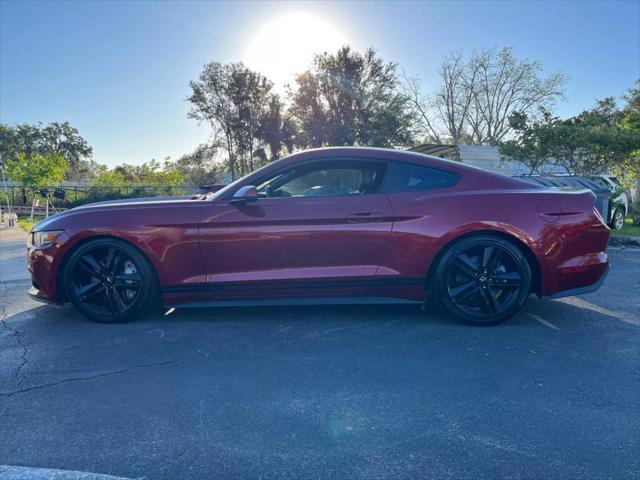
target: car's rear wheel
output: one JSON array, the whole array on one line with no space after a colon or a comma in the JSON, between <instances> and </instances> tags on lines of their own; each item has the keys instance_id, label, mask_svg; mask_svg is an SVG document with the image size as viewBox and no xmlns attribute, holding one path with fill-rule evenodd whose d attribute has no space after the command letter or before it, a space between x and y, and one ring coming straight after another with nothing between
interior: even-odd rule
<instances>
[{"instance_id":1,"label":"car's rear wheel","mask_svg":"<svg viewBox=\"0 0 640 480\"><path fill-rule=\"evenodd\" d=\"M105 238L90 241L82 245L72 253L66 264L64 275L64 283L68 298L83 315L95 321L107 323L113 323L131 320L142 313L153 299L156 291L155 275L146 257L133 246L117 239Z\"/></svg>"},{"instance_id":2,"label":"car's rear wheel","mask_svg":"<svg viewBox=\"0 0 640 480\"><path fill-rule=\"evenodd\" d=\"M611 223L611 227L617 230L619 230L623 228L625 223L625 214L623 208L619 207L618 206L614 212Z\"/></svg>"},{"instance_id":3,"label":"car's rear wheel","mask_svg":"<svg viewBox=\"0 0 640 480\"><path fill-rule=\"evenodd\" d=\"M531 270L527 261L520 249L508 241L491 235L479 235L466 238L452 245L442 256L436 268L434 279L435 292L438 300L445 309L458 318L470 323L480 325L493 325L503 322L515 314L524 304L529 296L531 285Z\"/></svg>"}]
</instances>

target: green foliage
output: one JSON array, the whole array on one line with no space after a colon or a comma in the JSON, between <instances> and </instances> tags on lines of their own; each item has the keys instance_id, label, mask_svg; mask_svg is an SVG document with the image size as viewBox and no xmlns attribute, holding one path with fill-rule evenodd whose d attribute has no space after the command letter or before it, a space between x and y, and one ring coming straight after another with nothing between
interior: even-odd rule
<instances>
[{"instance_id":1,"label":"green foliage","mask_svg":"<svg viewBox=\"0 0 640 480\"><path fill-rule=\"evenodd\" d=\"M105 166L99 166L95 175L92 181L92 186L97 187L147 186L180 186L184 181L183 176L179 169L177 164L173 162L167 157L162 164L154 159L138 166L124 164L110 169Z\"/></svg>"},{"instance_id":2,"label":"green foliage","mask_svg":"<svg viewBox=\"0 0 640 480\"><path fill-rule=\"evenodd\" d=\"M215 144L201 144L194 151L179 158L176 163L176 167L182 176L185 184L193 186L219 183L222 179L223 172L222 170L223 166L218 160L219 147Z\"/></svg>"},{"instance_id":3,"label":"green foliage","mask_svg":"<svg viewBox=\"0 0 640 480\"><path fill-rule=\"evenodd\" d=\"M100 165L95 173L95 175L91 182L92 186L97 187L113 187L123 185L125 184L125 176L122 172L115 169L110 169L104 165Z\"/></svg>"},{"instance_id":4,"label":"green foliage","mask_svg":"<svg viewBox=\"0 0 640 480\"><path fill-rule=\"evenodd\" d=\"M22 124L11 126L0 124L0 154L4 160L16 160L19 154L24 153L29 159L36 154L46 156L52 154L63 157L68 164L67 177L77 177L84 176L91 169L91 161L92 149L78 131L67 122L53 122L44 126L39 123L34 125Z\"/></svg>"},{"instance_id":5,"label":"green foliage","mask_svg":"<svg viewBox=\"0 0 640 480\"><path fill-rule=\"evenodd\" d=\"M34 153L30 155L24 152L19 152L17 156L5 162L6 168L6 173L8 178L17 182L24 186L41 186L56 185L63 181L65 173L69 167L63 156L53 153L44 154Z\"/></svg>"},{"instance_id":6,"label":"green foliage","mask_svg":"<svg viewBox=\"0 0 640 480\"><path fill-rule=\"evenodd\" d=\"M582 174L596 174L606 172L614 173L628 185L640 177L640 113L635 105L639 103L631 95L625 108L620 110L612 97L598 101L594 108L587 110L572 118L563 120L543 110L540 120L530 121L525 114L518 112L510 117L511 126L517 134L515 139L503 142L498 146L502 157L507 157L527 165L531 173L543 173L545 166L552 164L563 166L569 173Z\"/></svg>"},{"instance_id":7,"label":"green foliage","mask_svg":"<svg viewBox=\"0 0 640 480\"><path fill-rule=\"evenodd\" d=\"M301 147L359 145L385 147L405 146L413 144L412 129L413 118L408 100L399 90L399 83L396 64L384 62L372 48L362 54L345 45L337 53L316 55L310 69L296 77L296 86L290 91L291 113L298 129L296 144Z\"/></svg>"},{"instance_id":8,"label":"green foliage","mask_svg":"<svg viewBox=\"0 0 640 480\"><path fill-rule=\"evenodd\" d=\"M17 218L17 223L21 228L27 232L30 232L36 224L44 218L43 216L34 216L32 221L29 216L21 216Z\"/></svg>"}]
</instances>

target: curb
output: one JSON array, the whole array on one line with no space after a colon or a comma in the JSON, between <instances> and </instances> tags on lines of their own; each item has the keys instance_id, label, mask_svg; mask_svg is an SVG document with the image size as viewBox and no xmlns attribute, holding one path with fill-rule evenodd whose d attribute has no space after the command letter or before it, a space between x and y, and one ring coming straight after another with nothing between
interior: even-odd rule
<instances>
[{"instance_id":1,"label":"curb","mask_svg":"<svg viewBox=\"0 0 640 480\"><path fill-rule=\"evenodd\" d=\"M640 247L640 236L614 236L612 235L609 240L609 246L634 247Z\"/></svg>"}]
</instances>

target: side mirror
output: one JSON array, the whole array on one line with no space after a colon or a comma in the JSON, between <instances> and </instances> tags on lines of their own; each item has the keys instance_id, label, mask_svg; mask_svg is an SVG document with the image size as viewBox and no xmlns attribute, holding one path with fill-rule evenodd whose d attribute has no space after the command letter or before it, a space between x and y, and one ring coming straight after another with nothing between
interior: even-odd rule
<instances>
[{"instance_id":1,"label":"side mirror","mask_svg":"<svg viewBox=\"0 0 640 480\"><path fill-rule=\"evenodd\" d=\"M258 197L257 188L251 184L246 186L242 187L236 191L231 200L230 203L234 204L247 203L257 201Z\"/></svg>"}]
</instances>

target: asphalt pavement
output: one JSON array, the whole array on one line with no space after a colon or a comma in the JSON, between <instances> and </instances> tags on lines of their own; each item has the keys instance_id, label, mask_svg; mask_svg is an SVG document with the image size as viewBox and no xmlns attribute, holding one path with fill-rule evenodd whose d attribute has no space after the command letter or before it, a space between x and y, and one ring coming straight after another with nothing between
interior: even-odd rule
<instances>
[{"instance_id":1,"label":"asphalt pavement","mask_svg":"<svg viewBox=\"0 0 640 480\"><path fill-rule=\"evenodd\" d=\"M505 324L489 328L466 327L437 312L410 306L296 307L181 310L120 325L93 324L70 308L41 305L27 298L24 233L17 229L0 231L0 478L107 479L106 475L151 479L313 479L504 478L631 479L640 477L640 250L611 251L611 273L601 290L584 296L548 301L532 297L523 311Z\"/></svg>"}]
</instances>

